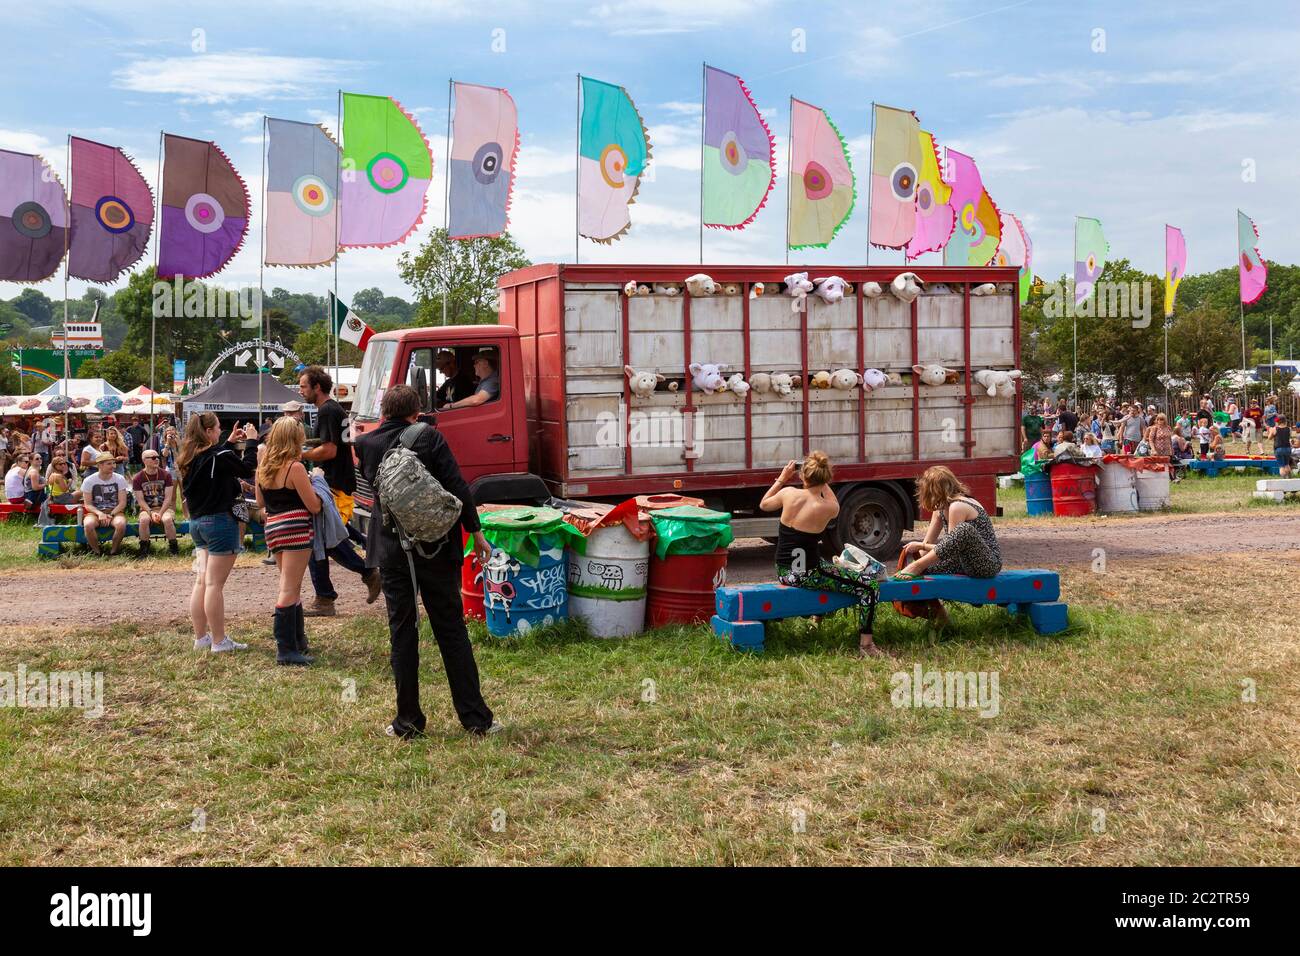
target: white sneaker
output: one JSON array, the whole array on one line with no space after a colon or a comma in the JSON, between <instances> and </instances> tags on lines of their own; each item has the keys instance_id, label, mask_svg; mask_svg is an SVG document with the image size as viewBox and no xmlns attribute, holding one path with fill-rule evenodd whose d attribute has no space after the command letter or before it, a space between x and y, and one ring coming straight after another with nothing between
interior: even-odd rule
<instances>
[{"instance_id":1,"label":"white sneaker","mask_svg":"<svg viewBox=\"0 0 1300 956\"><path fill-rule=\"evenodd\" d=\"M205 634L203 637L194 639L194 651L203 650L211 647L212 643L212 639L210 634Z\"/></svg>"},{"instance_id":2,"label":"white sneaker","mask_svg":"<svg viewBox=\"0 0 1300 956\"><path fill-rule=\"evenodd\" d=\"M220 642L211 642L211 653L218 653L230 651L247 649L248 644L235 642L228 635Z\"/></svg>"}]
</instances>

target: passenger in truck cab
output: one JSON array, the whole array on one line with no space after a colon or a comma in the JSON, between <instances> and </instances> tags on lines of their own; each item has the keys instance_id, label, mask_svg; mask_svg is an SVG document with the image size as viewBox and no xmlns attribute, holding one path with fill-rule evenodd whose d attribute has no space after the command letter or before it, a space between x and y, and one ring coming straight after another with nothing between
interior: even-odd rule
<instances>
[{"instance_id":1,"label":"passenger in truck cab","mask_svg":"<svg viewBox=\"0 0 1300 956\"><path fill-rule=\"evenodd\" d=\"M501 390L498 368L498 357L495 350L485 350L476 354L473 361L475 375L477 379L476 391L468 397L451 403L445 409L453 409L480 406L499 397Z\"/></svg>"},{"instance_id":2,"label":"passenger in truck cab","mask_svg":"<svg viewBox=\"0 0 1300 956\"><path fill-rule=\"evenodd\" d=\"M473 376L468 370L461 369L455 353L452 349L444 349L437 353L434 360L436 370L444 377L444 381L437 388L435 394L435 408L443 408L454 402L470 397L476 391Z\"/></svg>"}]
</instances>

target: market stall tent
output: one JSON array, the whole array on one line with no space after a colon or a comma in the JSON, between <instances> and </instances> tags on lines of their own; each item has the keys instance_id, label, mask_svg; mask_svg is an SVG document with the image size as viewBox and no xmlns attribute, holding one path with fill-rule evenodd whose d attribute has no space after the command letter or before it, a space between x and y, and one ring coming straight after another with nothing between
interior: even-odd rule
<instances>
[{"instance_id":1,"label":"market stall tent","mask_svg":"<svg viewBox=\"0 0 1300 956\"><path fill-rule=\"evenodd\" d=\"M153 393L146 385L142 385L122 395L123 406L120 414L133 415L149 415L152 397L152 412L156 415L172 415L175 410L171 397L163 393Z\"/></svg>"},{"instance_id":2,"label":"market stall tent","mask_svg":"<svg viewBox=\"0 0 1300 956\"><path fill-rule=\"evenodd\" d=\"M0 416L41 416L62 413L49 408L48 401L66 395L70 402L69 410L74 414L101 414L95 406L96 401L109 397L124 398L124 393L102 378L68 379L56 381L33 396L6 396L14 400L0 409Z\"/></svg>"}]
</instances>

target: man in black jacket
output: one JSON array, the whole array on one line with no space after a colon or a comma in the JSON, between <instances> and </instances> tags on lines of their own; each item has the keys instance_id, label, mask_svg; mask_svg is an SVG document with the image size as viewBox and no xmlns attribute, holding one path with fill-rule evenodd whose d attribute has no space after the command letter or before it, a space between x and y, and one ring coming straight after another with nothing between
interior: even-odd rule
<instances>
[{"instance_id":1,"label":"man in black jacket","mask_svg":"<svg viewBox=\"0 0 1300 956\"><path fill-rule=\"evenodd\" d=\"M441 653L456 713L465 729L476 734L489 734L501 729L481 695L479 675L466 628L459 588L461 525L472 535L481 565L486 564L491 548L482 533L472 495L448 446L437 429L426 425L411 449L443 487L463 501L462 514L430 559L412 551L419 591ZM386 452L398 445L402 431L419 420L420 399L414 388L399 384L386 391L381 404L383 424L354 443L363 476L376 491L367 547L367 563L379 567L390 627L391 661L396 686L397 716L385 731L391 736L407 738L422 734L427 720L419 706L417 606L407 556L393 528L384 526L377 484L378 470ZM426 542L425 553L434 549Z\"/></svg>"}]
</instances>

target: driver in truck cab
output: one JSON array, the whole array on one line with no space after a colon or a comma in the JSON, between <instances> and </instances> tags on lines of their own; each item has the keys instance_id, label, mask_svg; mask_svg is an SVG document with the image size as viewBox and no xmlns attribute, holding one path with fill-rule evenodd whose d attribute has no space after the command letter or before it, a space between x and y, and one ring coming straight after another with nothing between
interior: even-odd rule
<instances>
[{"instance_id":1,"label":"driver in truck cab","mask_svg":"<svg viewBox=\"0 0 1300 956\"><path fill-rule=\"evenodd\" d=\"M443 407L448 410L482 405L499 397L501 389L498 367L498 358L495 350L484 350L475 355L473 362L477 385L473 394L466 398L453 402Z\"/></svg>"},{"instance_id":2,"label":"driver in truck cab","mask_svg":"<svg viewBox=\"0 0 1300 956\"><path fill-rule=\"evenodd\" d=\"M461 370L455 352L449 349L443 349L438 352L435 358L435 369L444 377L444 381L438 386L435 396L437 409L446 408L451 403L471 396L475 390L474 376L466 370Z\"/></svg>"}]
</instances>

